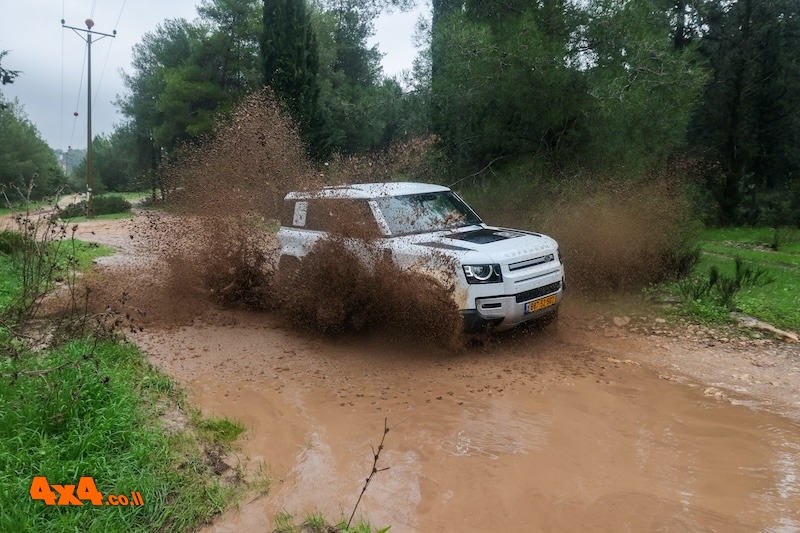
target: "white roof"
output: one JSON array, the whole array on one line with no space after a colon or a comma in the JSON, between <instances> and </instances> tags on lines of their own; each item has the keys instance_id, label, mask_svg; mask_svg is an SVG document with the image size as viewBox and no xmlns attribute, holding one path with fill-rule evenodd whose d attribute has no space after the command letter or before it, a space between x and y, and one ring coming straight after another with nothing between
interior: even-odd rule
<instances>
[{"instance_id":1,"label":"white roof","mask_svg":"<svg viewBox=\"0 0 800 533\"><path fill-rule=\"evenodd\" d=\"M317 191L297 192L291 192L286 195L286 199L329 198L344 198L367 199L388 196L397 196L449 191L450 189L440 185L411 182L385 182L381 183L355 184L326 187Z\"/></svg>"}]
</instances>

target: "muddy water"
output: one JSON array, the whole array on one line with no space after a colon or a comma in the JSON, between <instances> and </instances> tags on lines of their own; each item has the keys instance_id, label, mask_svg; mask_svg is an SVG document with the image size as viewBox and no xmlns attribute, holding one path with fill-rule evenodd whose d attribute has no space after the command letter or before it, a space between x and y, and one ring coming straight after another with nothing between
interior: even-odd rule
<instances>
[{"instance_id":1,"label":"muddy water","mask_svg":"<svg viewBox=\"0 0 800 533\"><path fill-rule=\"evenodd\" d=\"M299 517L318 509L333 519L349 515L373 462L371 448L380 442L385 417L391 427L377 467L390 467L374 477L357 514L377 525L392 525L392 531L550 531L555 530L800 531L800 427L789 420L703 395L704 386L667 382L636 362L638 346L583 337L566 329L503 338L490 347L471 348L454 355L416 347L410 339L372 339L316 340L286 332L270 315L228 314L224 324L151 332L139 339L157 364L187 388L189 397L207 413L240 419L249 429L242 443L242 453L265 464L272 478L269 496L248 500L210 526L209 531L268 531L277 512L285 510Z\"/></svg>"}]
</instances>

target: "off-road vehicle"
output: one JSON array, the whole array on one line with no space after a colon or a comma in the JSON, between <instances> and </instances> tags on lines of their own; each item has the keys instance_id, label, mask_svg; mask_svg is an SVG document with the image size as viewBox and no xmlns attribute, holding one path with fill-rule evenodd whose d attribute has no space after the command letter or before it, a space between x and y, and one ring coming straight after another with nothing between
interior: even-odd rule
<instances>
[{"instance_id":1,"label":"off-road vehicle","mask_svg":"<svg viewBox=\"0 0 800 533\"><path fill-rule=\"evenodd\" d=\"M439 280L449 280L454 299L463 316L466 330L473 331L489 326L501 331L530 320L555 318L565 287L564 270L556 241L542 234L487 225L460 197L447 187L423 183L393 182L326 187L312 192L292 192L286 195L281 227L278 233L279 251L279 272L293 271L319 240L334 236L347 240L356 251L361 243L389 258L401 268L414 269ZM369 253L360 254L368 263Z\"/></svg>"}]
</instances>

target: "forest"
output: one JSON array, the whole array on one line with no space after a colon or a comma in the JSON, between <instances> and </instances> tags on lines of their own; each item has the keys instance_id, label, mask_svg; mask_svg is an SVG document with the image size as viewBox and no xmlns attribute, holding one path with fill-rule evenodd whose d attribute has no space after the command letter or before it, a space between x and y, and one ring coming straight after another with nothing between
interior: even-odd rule
<instances>
[{"instance_id":1,"label":"forest","mask_svg":"<svg viewBox=\"0 0 800 533\"><path fill-rule=\"evenodd\" d=\"M537 0L432 0L430 13L419 21L415 37L419 52L413 68L398 78L383 75L379 48L368 44L377 16L388 10L408 10L413 0L203 0L194 20L165 20L133 47L133 68L123 76L127 90L116 102L125 119L112 134L93 139L94 173L106 191L150 188L159 182L163 167L187 145L200 144L245 97L268 86L295 122L311 160L320 165L337 158L386 152L403 143L425 141L427 165L410 179L448 183L500 181L512 190L518 181L587 182L609 177L636 182L667 172L690 190L699 216L708 225L800 226L800 12L799 0ZM79 191L83 165L66 177L21 108L6 101L0 109L0 184L5 190L37 180L36 195L50 194L67 180ZM0 53L3 83L11 83L18 73L6 53Z\"/></svg>"}]
</instances>

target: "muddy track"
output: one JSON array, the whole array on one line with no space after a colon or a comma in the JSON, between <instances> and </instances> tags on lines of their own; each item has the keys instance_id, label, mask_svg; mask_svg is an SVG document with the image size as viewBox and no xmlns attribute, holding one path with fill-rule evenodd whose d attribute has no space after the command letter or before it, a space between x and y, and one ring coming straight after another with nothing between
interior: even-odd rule
<instances>
[{"instance_id":1,"label":"muddy track","mask_svg":"<svg viewBox=\"0 0 800 533\"><path fill-rule=\"evenodd\" d=\"M240 419L247 428L240 453L249 465L265 464L273 481L268 497L251 498L207 527L211 531L263 531L283 509L301 517L317 509L332 517L349 516L372 462L371 446L379 442L385 418L391 427L379 465L391 467L375 477L358 512L376 525L392 525L392 531L421 531L682 530L795 530L800 527L800 352L796 346L765 339L745 340L688 326L671 327L649 315L615 322L579 295L571 295L557 328L521 330L452 352L420 343L410 334L319 337L290 330L278 311L260 313L222 309L190 299L197 295L164 297L156 283L137 274L148 261L132 243L130 223L93 222L81 225L77 237L118 246L123 252L99 264L105 285L151 295L137 304L150 314L144 329L131 337L146 350L152 362L184 387L190 400L206 413Z\"/></svg>"}]
</instances>

